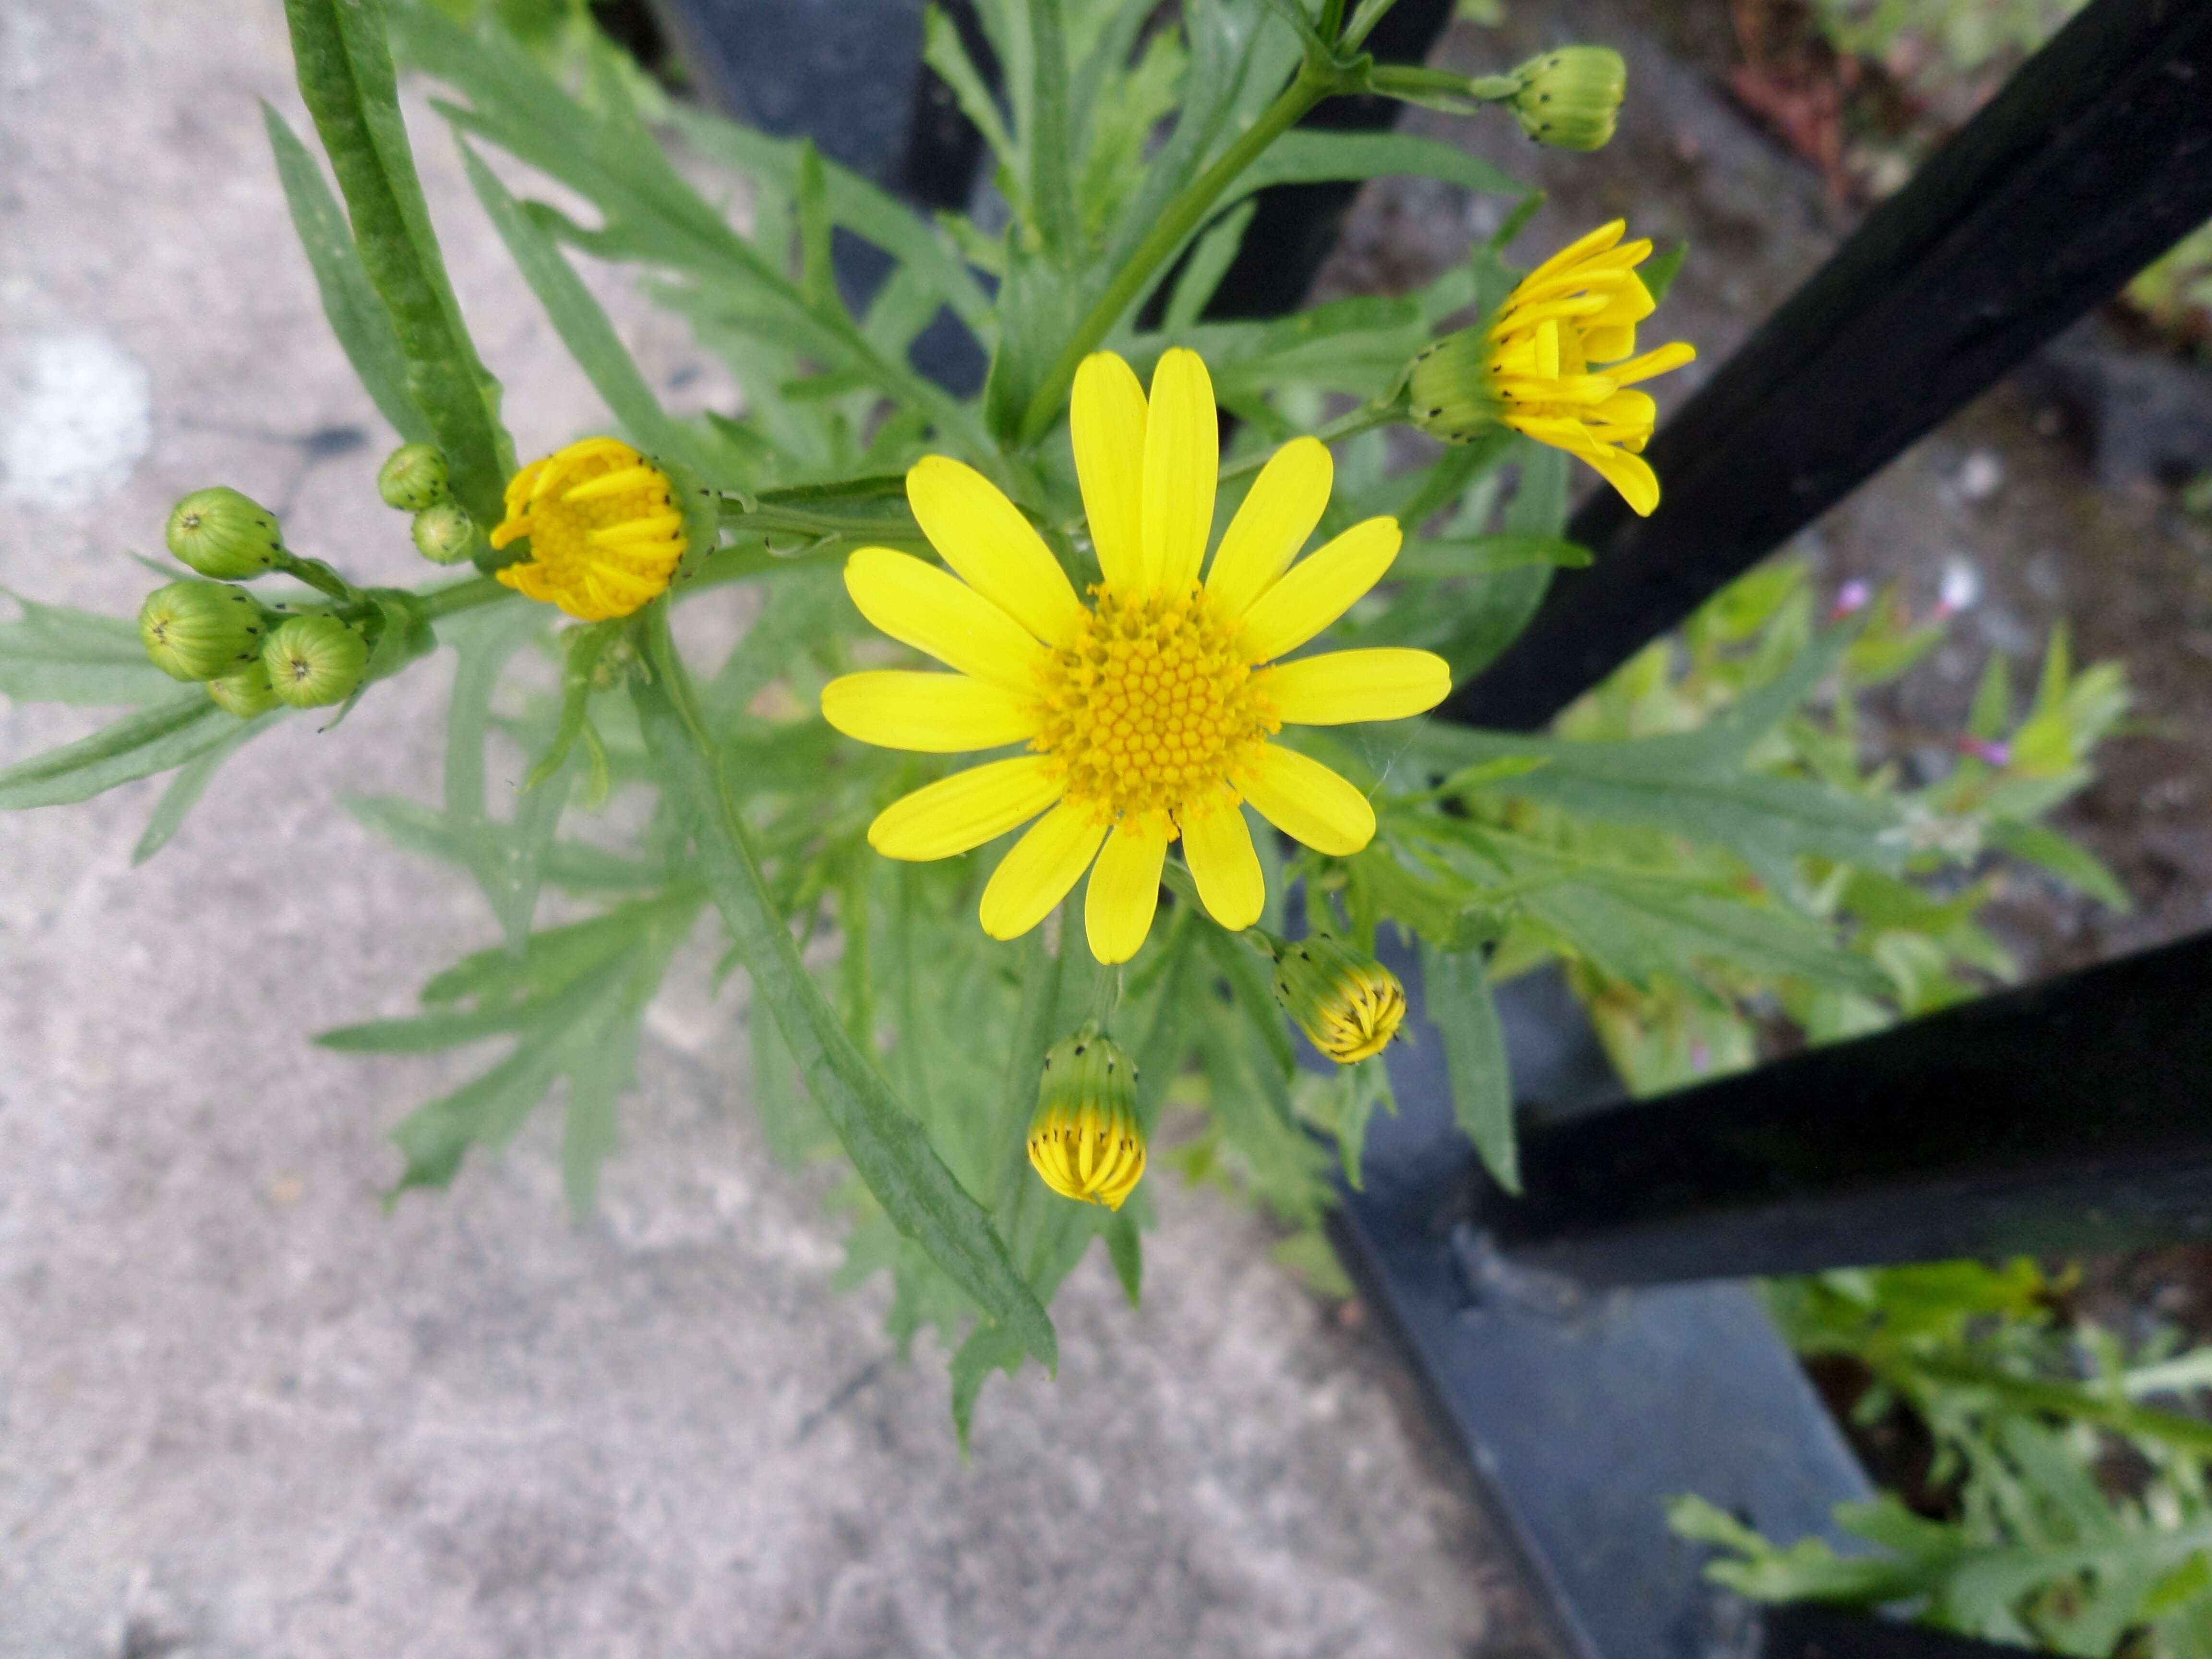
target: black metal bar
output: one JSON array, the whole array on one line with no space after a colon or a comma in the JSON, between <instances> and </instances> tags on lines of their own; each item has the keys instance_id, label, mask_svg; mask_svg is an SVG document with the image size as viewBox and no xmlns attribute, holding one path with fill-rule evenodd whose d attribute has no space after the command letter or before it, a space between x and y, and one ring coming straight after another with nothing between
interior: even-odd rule
<instances>
[{"instance_id":1,"label":"black metal bar","mask_svg":"<svg viewBox=\"0 0 2212 1659\"><path fill-rule=\"evenodd\" d=\"M1446 1431L1480 1475L1482 1492L1546 1596L1560 1648L1577 1659L1755 1659L1746 1638L1756 1612L1719 1595L1701 1578L1707 1552L1668 1531L1666 1500L1692 1491L1782 1540L1819 1534L1845 1552L1858 1547L1833 1528L1832 1506L1869 1495L1869 1487L1821 1403L1749 1287L1725 1283L1588 1293L1546 1276L1525 1274L1486 1249L1464 1217L1473 1152L1453 1123L1440 1033L1427 1020L1424 988L1413 961L1390 955L1413 999L1413 1042L1387 1051L1401 1111L1371 1121L1363 1155L1364 1190L1346 1193L1335 1228L1340 1249L1372 1310L1405 1350ZM1535 975L1499 989L1517 1096L1585 1110L1618 1093L1590 1028L1556 978ZM1805 1652L1777 1648L1774 1659L1811 1659Z\"/></svg>"},{"instance_id":2,"label":"black metal bar","mask_svg":"<svg viewBox=\"0 0 2212 1659\"><path fill-rule=\"evenodd\" d=\"M1560 573L1533 623L1486 672L1459 690L1443 712L1462 722L1519 729L1537 726L2049 340L2212 214L2212 7L2199 0L2097 0L2014 75L1994 100L1867 222L1660 433L1650 450L1665 494L1652 518L1638 521L1609 490L1592 496L1569 532L1599 556L1588 571Z\"/></svg>"},{"instance_id":3,"label":"black metal bar","mask_svg":"<svg viewBox=\"0 0 2212 1659\"><path fill-rule=\"evenodd\" d=\"M1261 191L1241 246L1203 313L1209 319L1269 318L1297 310L1338 240L1341 222L1360 186L1355 180L1328 183L1276 185ZM1370 34L1364 47L1380 63L1422 64L1453 17L1455 0L1400 0ZM1329 100L1315 108L1300 123L1302 129L1341 131L1380 131L1394 125L1405 106L1392 99L1364 96ZM1151 308L1162 309L1172 283L1162 283Z\"/></svg>"},{"instance_id":4,"label":"black metal bar","mask_svg":"<svg viewBox=\"0 0 2212 1659\"><path fill-rule=\"evenodd\" d=\"M1480 1191L1477 1219L1516 1268L1561 1274L1583 1286L1783 1273L1844 1266L2021 1253L2069 1254L2212 1237L2212 935L2203 935L2030 988L1978 1000L1856 1041L1816 1048L1692 1089L1534 1129L1522 1139L1523 1197Z\"/></svg>"}]
</instances>

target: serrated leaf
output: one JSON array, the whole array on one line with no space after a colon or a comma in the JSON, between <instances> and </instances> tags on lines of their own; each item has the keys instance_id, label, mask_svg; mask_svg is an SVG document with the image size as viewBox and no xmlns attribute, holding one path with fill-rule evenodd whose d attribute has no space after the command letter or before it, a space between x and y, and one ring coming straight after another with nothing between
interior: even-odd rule
<instances>
[{"instance_id":1,"label":"serrated leaf","mask_svg":"<svg viewBox=\"0 0 2212 1659\"><path fill-rule=\"evenodd\" d=\"M869 1189L902 1232L914 1239L1020 1346L1051 1369L1057 1361L1052 1322L1017 1268L986 1211L960 1186L866 1054L858 1050L799 957L798 948L769 895L751 839L714 764L684 668L667 637L665 602L657 601L647 613L647 648L652 678L632 680L631 691L648 748L660 772L664 797L696 850L698 870L751 977L757 999L775 1019L814 1096Z\"/></svg>"},{"instance_id":2,"label":"serrated leaf","mask_svg":"<svg viewBox=\"0 0 2212 1659\"><path fill-rule=\"evenodd\" d=\"M78 803L119 785L183 765L234 738L237 729L236 719L222 710L197 686L169 701L124 717L88 737L0 769L0 810Z\"/></svg>"},{"instance_id":3,"label":"serrated leaf","mask_svg":"<svg viewBox=\"0 0 2212 1659\"><path fill-rule=\"evenodd\" d=\"M264 101L261 108L294 228L308 259L325 318L361 384L387 422L404 442L433 442L436 434L408 388L406 362L391 319L362 264L351 230L310 153L274 108Z\"/></svg>"},{"instance_id":4,"label":"serrated leaf","mask_svg":"<svg viewBox=\"0 0 2212 1659\"><path fill-rule=\"evenodd\" d=\"M16 621L0 624L0 695L19 702L52 702L86 705L144 704L173 694L178 683L153 666L133 621L40 603L10 593L24 614Z\"/></svg>"},{"instance_id":5,"label":"serrated leaf","mask_svg":"<svg viewBox=\"0 0 2212 1659\"><path fill-rule=\"evenodd\" d=\"M513 448L498 417L499 387L476 353L450 285L415 167L397 97L382 0L285 0L298 82L344 198L361 264L387 311L406 368L406 390L429 424L447 463L454 496L481 525L496 524L502 515L502 491Z\"/></svg>"}]
</instances>

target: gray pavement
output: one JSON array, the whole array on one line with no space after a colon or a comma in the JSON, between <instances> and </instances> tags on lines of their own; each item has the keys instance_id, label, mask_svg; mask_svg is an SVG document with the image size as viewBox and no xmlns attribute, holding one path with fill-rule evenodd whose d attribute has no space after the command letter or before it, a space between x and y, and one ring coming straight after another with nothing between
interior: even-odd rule
<instances>
[{"instance_id":1,"label":"gray pavement","mask_svg":"<svg viewBox=\"0 0 2212 1659\"><path fill-rule=\"evenodd\" d=\"M822 1212L823 1181L775 1167L746 1107L741 1012L707 1000L695 959L662 1001L596 1219L572 1224L561 1198L552 1125L535 1124L505 1157L473 1158L453 1192L379 1208L399 1164L385 1129L459 1072L446 1061L361 1061L309 1048L306 1032L408 1007L425 976L495 933L465 879L380 842L337 809L346 793L427 793L448 658L380 690L336 733L295 721L233 765L175 844L140 870L128 858L156 788L0 819L0 1659L531 1656L1464 1656L1530 1652L1519 1589L1375 1340L1273 1267L1264 1226L1164 1178L1145 1309L1133 1315L1097 1262L1061 1298L1062 1376L990 1386L969 1464L953 1445L940 1353L898 1365L879 1329L884 1289L830 1296L839 1228ZM328 336L282 210L255 99L298 116L275 0L9 0L0 9L0 586L125 614L149 582L125 553L156 545L167 503L189 487L224 480L281 507L296 542L392 581L420 571L371 480L386 436ZM457 279L526 452L589 427L593 408L465 193L443 131L416 106L416 137ZM15 758L91 728L93 711L0 706L0 756ZM664 382L695 368L678 329L619 300L623 331Z\"/></svg>"}]
</instances>

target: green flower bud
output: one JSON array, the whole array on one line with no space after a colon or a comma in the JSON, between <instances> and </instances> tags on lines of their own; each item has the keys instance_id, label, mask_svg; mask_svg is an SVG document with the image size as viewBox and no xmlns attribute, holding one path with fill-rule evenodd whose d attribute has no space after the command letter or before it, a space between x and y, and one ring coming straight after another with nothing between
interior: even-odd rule
<instances>
[{"instance_id":1,"label":"green flower bud","mask_svg":"<svg viewBox=\"0 0 2212 1659\"><path fill-rule=\"evenodd\" d=\"M448 489L448 473L442 455L431 445L410 442L394 450L382 465L377 480L380 495L386 505L398 510L418 514L445 498Z\"/></svg>"},{"instance_id":2,"label":"green flower bud","mask_svg":"<svg viewBox=\"0 0 2212 1659\"><path fill-rule=\"evenodd\" d=\"M449 500L435 502L415 514L411 532L416 549L426 557L438 563L454 563L472 556L483 544L478 530L470 514L458 503Z\"/></svg>"},{"instance_id":3,"label":"green flower bud","mask_svg":"<svg viewBox=\"0 0 2212 1659\"><path fill-rule=\"evenodd\" d=\"M1468 442L1503 424L1504 401L1493 388L1489 364L1492 350L1486 322L1458 331L1433 342L1414 358L1407 383L1412 422L1432 435L1450 442Z\"/></svg>"},{"instance_id":4,"label":"green flower bud","mask_svg":"<svg viewBox=\"0 0 2212 1659\"><path fill-rule=\"evenodd\" d=\"M1040 1083L1038 1103L1028 1130L1027 1150L1032 1165L1052 1190L1073 1200L1097 1203L1117 1211L1143 1176L1146 1163L1146 1143L1135 1115L1136 1066L1092 1020L1048 1050Z\"/></svg>"},{"instance_id":5,"label":"green flower bud","mask_svg":"<svg viewBox=\"0 0 2212 1659\"><path fill-rule=\"evenodd\" d=\"M143 604L139 616L140 632L149 656L157 667L179 680L204 681L234 672L253 660L264 641L263 615L249 594L235 586L197 580L180 580L153 592Z\"/></svg>"},{"instance_id":6,"label":"green flower bud","mask_svg":"<svg viewBox=\"0 0 2212 1659\"><path fill-rule=\"evenodd\" d=\"M258 659L237 672L208 681L208 693L217 706L241 720L250 720L276 706L278 701L264 664Z\"/></svg>"},{"instance_id":7,"label":"green flower bud","mask_svg":"<svg viewBox=\"0 0 2212 1659\"><path fill-rule=\"evenodd\" d=\"M167 549L181 562L203 575L221 580L250 580L270 569L283 550L282 529L275 514L240 492L224 486L194 491L176 503L165 530Z\"/></svg>"},{"instance_id":8,"label":"green flower bud","mask_svg":"<svg viewBox=\"0 0 2212 1659\"><path fill-rule=\"evenodd\" d=\"M1337 1063L1349 1065L1379 1053L1396 1034L1407 1008L1403 988L1394 974L1374 958L1355 950L1336 937L1323 933L1283 945L1277 957L1273 987L1277 998L1315 1046Z\"/></svg>"},{"instance_id":9,"label":"green flower bud","mask_svg":"<svg viewBox=\"0 0 2212 1659\"><path fill-rule=\"evenodd\" d=\"M360 685L367 663L367 646L360 630L327 614L289 617L270 635L262 654L275 696L293 707L317 707L343 702Z\"/></svg>"},{"instance_id":10,"label":"green flower bud","mask_svg":"<svg viewBox=\"0 0 2212 1659\"><path fill-rule=\"evenodd\" d=\"M1548 146L1578 151L1595 151L1611 139L1626 90L1626 65L1620 53L1608 47L1568 46L1530 59L1512 71L1520 86L1510 101L1521 128L1530 138Z\"/></svg>"}]
</instances>

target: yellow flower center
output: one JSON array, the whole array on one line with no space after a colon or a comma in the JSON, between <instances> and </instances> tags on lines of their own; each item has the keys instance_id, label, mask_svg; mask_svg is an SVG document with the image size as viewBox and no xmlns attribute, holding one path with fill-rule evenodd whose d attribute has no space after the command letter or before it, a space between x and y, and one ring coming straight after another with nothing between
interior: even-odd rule
<instances>
[{"instance_id":1,"label":"yellow flower center","mask_svg":"<svg viewBox=\"0 0 2212 1659\"><path fill-rule=\"evenodd\" d=\"M1239 647L1241 627L1218 616L1201 586L1179 592L1133 591L1100 584L1069 647L1045 654L1036 672L1042 718L1032 745L1064 769L1066 799L1115 823L1164 812L1180 821L1187 806L1211 800L1281 725L1274 701Z\"/></svg>"},{"instance_id":2,"label":"yellow flower center","mask_svg":"<svg viewBox=\"0 0 2212 1659\"><path fill-rule=\"evenodd\" d=\"M553 603L580 620L598 620L629 614L665 589L685 548L682 512L675 507L670 478L628 445L597 437L580 441L524 468L506 487L507 517L489 535L491 547L502 550L523 535L531 538L530 559L495 572L499 580L535 599Z\"/></svg>"}]
</instances>

